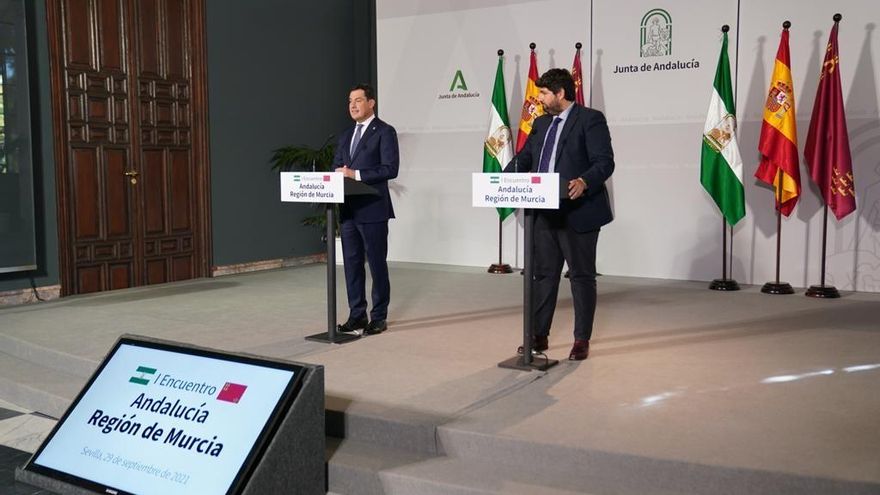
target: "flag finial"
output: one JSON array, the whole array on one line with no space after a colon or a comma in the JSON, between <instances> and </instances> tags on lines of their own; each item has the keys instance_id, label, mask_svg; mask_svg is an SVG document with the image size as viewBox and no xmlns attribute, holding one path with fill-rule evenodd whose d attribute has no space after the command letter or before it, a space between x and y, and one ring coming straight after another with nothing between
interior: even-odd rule
<instances>
[{"instance_id":1,"label":"flag finial","mask_svg":"<svg viewBox=\"0 0 880 495\"><path fill-rule=\"evenodd\" d=\"M533 42L531 42L529 46L531 50L534 50L536 48L536 44Z\"/></svg>"},{"instance_id":2,"label":"flag finial","mask_svg":"<svg viewBox=\"0 0 880 495\"><path fill-rule=\"evenodd\" d=\"M783 30L784 28L786 30L790 28L791 24L791 22L787 20L783 22Z\"/></svg>"},{"instance_id":3,"label":"flag finial","mask_svg":"<svg viewBox=\"0 0 880 495\"><path fill-rule=\"evenodd\" d=\"M840 13L836 13L833 17L834 22L837 23L842 19L842 15Z\"/></svg>"},{"instance_id":4,"label":"flag finial","mask_svg":"<svg viewBox=\"0 0 880 495\"><path fill-rule=\"evenodd\" d=\"M504 50L502 49L498 49L497 53L499 57L504 55Z\"/></svg>"},{"instance_id":5,"label":"flag finial","mask_svg":"<svg viewBox=\"0 0 880 495\"><path fill-rule=\"evenodd\" d=\"M729 25L726 24L722 26L721 29L722 32L726 33L728 32L730 28Z\"/></svg>"},{"instance_id":6,"label":"flag finial","mask_svg":"<svg viewBox=\"0 0 880 495\"><path fill-rule=\"evenodd\" d=\"M575 45L576 49L579 50L582 48L582 44L581 42L577 42Z\"/></svg>"}]
</instances>

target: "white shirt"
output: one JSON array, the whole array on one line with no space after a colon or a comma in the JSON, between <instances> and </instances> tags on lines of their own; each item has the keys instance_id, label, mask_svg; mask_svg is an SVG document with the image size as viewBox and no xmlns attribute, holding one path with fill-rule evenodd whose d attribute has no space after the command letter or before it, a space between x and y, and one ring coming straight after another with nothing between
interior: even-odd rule
<instances>
[{"instance_id":1,"label":"white shirt","mask_svg":"<svg viewBox=\"0 0 880 495\"><path fill-rule=\"evenodd\" d=\"M375 118L375 113L362 122L356 122L356 126L361 124L361 142L365 134L370 125ZM357 128L355 126L355 131L353 132L352 137L349 143L349 147L352 152L355 150L351 150L351 145L353 144L354 138L357 132ZM355 179L359 181L361 180L360 171L355 169Z\"/></svg>"}]
</instances>

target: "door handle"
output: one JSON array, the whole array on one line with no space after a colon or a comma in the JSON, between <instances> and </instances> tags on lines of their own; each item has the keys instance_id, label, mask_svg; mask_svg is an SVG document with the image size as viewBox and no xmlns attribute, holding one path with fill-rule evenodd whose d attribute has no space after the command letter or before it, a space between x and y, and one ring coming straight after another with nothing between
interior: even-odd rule
<instances>
[{"instance_id":1,"label":"door handle","mask_svg":"<svg viewBox=\"0 0 880 495\"><path fill-rule=\"evenodd\" d=\"M129 177L130 182L132 185L137 184L137 178L139 174L137 171L131 170L133 171L128 171L124 172L125 176Z\"/></svg>"}]
</instances>

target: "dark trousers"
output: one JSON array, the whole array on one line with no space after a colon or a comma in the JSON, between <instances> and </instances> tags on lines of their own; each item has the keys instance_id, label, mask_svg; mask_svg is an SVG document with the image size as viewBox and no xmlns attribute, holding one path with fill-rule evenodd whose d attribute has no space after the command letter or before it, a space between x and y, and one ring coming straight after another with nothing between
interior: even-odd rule
<instances>
[{"instance_id":1,"label":"dark trousers","mask_svg":"<svg viewBox=\"0 0 880 495\"><path fill-rule=\"evenodd\" d=\"M351 319L360 319L366 317L367 303L365 289L365 260L369 264L372 281L372 308L370 312L370 320L386 320L390 296L390 283L387 265L387 252L388 222L367 223L359 224L352 221L343 221L340 228L347 293Z\"/></svg>"},{"instance_id":2,"label":"dark trousers","mask_svg":"<svg viewBox=\"0 0 880 495\"><path fill-rule=\"evenodd\" d=\"M568 263L575 318L574 327L574 340L589 340L591 337L597 297L596 280L596 250L599 230L580 233L565 225L564 217L551 213L538 212L535 219L534 236L535 277L533 286L535 301L534 318L536 335L548 335L556 306L561 274L564 261Z\"/></svg>"}]
</instances>

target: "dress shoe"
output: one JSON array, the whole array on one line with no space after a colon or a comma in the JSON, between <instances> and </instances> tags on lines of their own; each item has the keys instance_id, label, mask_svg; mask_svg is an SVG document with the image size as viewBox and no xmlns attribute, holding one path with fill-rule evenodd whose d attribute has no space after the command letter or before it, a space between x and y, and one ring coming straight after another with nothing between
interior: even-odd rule
<instances>
[{"instance_id":1,"label":"dress shoe","mask_svg":"<svg viewBox=\"0 0 880 495\"><path fill-rule=\"evenodd\" d=\"M544 335L537 335L532 337L532 351L542 352L548 349L548 336ZM524 353L523 346L519 346L517 350L518 355Z\"/></svg>"},{"instance_id":2,"label":"dress shoe","mask_svg":"<svg viewBox=\"0 0 880 495\"><path fill-rule=\"evenodd\" d=\"M349 318L346 322L337 326L337 331L347 333L355 333L357 330L366 328L368 325L366 316L365 318L355 319Z\"/></svg>"},{"instance_id":3,"label":"dress shoe","mask_svg":"<svg viewBox=\"0 0 880 495\"><path fill-rule=\"evenodd\" d=\"M387 325L386 320L371 320L364 331L365 335L375 335L379 334L383 332L387 329Z\"/></svg>"},{"instance_id":4,"label":"dress shoe","mask_svg":"<svg viewBox=\"0 0 880 495\"><path fill-rule=\"evenodd\" d=\"M569 360L578 361L587 359L589 352L589 340L575 340L574 344L572 348L569 356Z\"/></svg>"}]
</instances>

